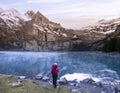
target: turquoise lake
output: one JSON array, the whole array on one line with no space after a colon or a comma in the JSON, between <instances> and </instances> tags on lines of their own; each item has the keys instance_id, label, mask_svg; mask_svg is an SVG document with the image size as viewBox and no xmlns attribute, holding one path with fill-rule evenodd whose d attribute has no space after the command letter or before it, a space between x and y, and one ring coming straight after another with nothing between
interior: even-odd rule
<instances>
[{"instance_id":1,"label":"turquoise lake","mask_svg":"<svg viewBox=\"0 0 120 93\"><path fill-rule=\"evenodd\" d=\"M102 78L107 77L115 79L120 79L120 54L118 53L111 53L93 52L11 52L1 51L0 54L0 73L3 74L8 74L31 77L34 77L35 75L40 73L44 75L48 75L49 77L50 73L51 66L53 63L57 63L59 67L60 71L59 76L61 76L70 73L68 74L77 73L83 73L93 75L91 76Z\"/></svg>"}]
</instances>

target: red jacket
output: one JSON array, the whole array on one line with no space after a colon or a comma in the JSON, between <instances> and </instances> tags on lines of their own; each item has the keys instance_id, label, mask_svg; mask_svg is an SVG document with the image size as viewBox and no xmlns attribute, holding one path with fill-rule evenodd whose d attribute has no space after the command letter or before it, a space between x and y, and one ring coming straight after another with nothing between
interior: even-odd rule
<instances>
[{"instance_id":1,"label":"red jacket","mask_svg":"<svg viewBox=\"0 0 120 93\"><path fill-rule=\"evenodd\" d=\"M56 64L53 64L51 70L51 74L54 75L58 75L59 70Z\"/></svg>"}]
</instances>

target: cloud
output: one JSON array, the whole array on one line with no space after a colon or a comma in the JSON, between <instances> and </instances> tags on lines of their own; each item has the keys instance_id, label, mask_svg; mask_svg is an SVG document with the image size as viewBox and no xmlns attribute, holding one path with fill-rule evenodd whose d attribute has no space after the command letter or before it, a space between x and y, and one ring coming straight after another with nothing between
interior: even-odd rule
<instances>
[{"instance_id":1,"label":"cloud","mask_svg":"<svg viewBox=\"0 0 120 93\"><path fill-rule=\"evenodd\" d=\"M115 18L120 17L120 13L119 8L120 4L120 0L111 0L107 1L107 0L106 1L104 0L100 2L101 1L91 2L90 1L86 2L85 0L83 1L78 3L77 1L71 2L70 4L70 1L67 5L65 4L60 4L59 6L59 3L55 9L49 9L44 12L44 14L45 14L52 20L56 22L57 22L61 23L64 27L69 28L79 29L80 28L83 26L85 26L93 24L98 20L103 19L111 19ZM103 2L104 1L106 2Z\"/></svg>"},{"instance_id":2,"label":"cloud","mask_svg":"<svg viewBox=\"0 0 120 93\"><path fill-rule=\"evenodd\" d=\"M19 0L13 3L13 1L11 4L11 2L7 4L6 3L4 0L2 0L4 5L1 5L2 3L1 4L0 2L0 6L5 7L11 8L12 7L17 9L22 12L26 12L28 10L39 11L48 18L49 18L56 22L60 22L63 26L67 27L80 28L80 26L83 26L88 25L89 22L91 25L93 20L94 22L99 19L113 18L120 17L120 13L119 9L120 5L120 0L27 0L24 2L22 2L26 0L20 0ZM27 7L24 7L25 6Z\"/></svg>"},{"instance_id":3,"label":"cloud","mask_svg":"<svg viewBox=\"0 0 120 93\"><path fill-rule=\"evenodd\" d=\"M104 19L108 19L117 18L119 16L120 12L119 13L120 0L70 0L72 1L68 0L63 1L51 0L44 0L46 1L42 0L44 1L38 1L42 3L45 2L50 2L50 4L41 4L40 9L39 7L40 12L42 12L46 17L52 21L59 23L61 23L62 26L68 28L78 29L84 26L90 25L95 23L97 20ZM55 2L61 2L57 4ZM94 1L96 2L93 2Z\"/></svg>"},{"instance_id":4,"label":"cloud","mask_svg":"<svg viewBox=\"0 0 120 93\"><path fill-rule=\"evenodd\" d=\"M120 13L119 11L120 1L118 0L111 0L108 2L107 0L106 3L100 2L89 2L83 1L85 2L81 1L83 2L77 2L77 1L71 4L70 1L66 6L65 4L61 5L58 4L56 7L54 6L56 8L46 10L44 13L48 15L58 15L56 14L60 15L64 15L62 16L67 15L73 15L77 16L75 15L82 16L80 15L84 16L83 15L87 16L85 15L92 16L96 16L111 15L118 15Z\"/></svg>"},{"instance_id":5,"label":"cloud","mask_svg":"<svg viewBox=\"0 0 120 93\"><path fill-rule=\"evenodd\" d=\"M64 27L70 29L79 29L86 26L95 24L96 23L98 19L96 18L97 19L90 17L78 17L80 16L76 17L72 16L69 16L65 17L55 17L57 18L53 17L49 18L51 20L55 22L59 23Z\"/></svg>"},{"instance_id":6,"label":"cloud","mask_svg":"<svg viewBox=\"0 0 120 93\"><path fill-rule=\"evenodd\" d=\"M69 0L28 0L27 3L58 3L67 1Z\"/></svg>"}]
</instances>

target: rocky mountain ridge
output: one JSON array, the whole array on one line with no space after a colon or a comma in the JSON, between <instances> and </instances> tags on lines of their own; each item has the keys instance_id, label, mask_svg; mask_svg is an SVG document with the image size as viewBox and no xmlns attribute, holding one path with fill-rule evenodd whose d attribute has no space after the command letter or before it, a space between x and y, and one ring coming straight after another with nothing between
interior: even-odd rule
<instances>
[{"instance_id":1,"label":"rocky mountain ridge","mask_svg":"<svg viewBox=\"0 0 120 93\"><path fill-rule=\"evenodd\" d=\"M51 21L39 12L27 11L24 15L19 13L16 9L12 9L6 10L0 8L0 50L9 50L36 51L78 51L91 50L92 47L94 51L95 50L99 50L99 47L95 45L97 45L99 41L103 40L111 34L115 32L115 30L119 24L120 22L120 18L115 19L107 21L105 20L101 20L93 26L89 26L80 30L65 29L59 24Z\"/></svg>"},{"instance_id":2,"label":"rocky mountain ridge","mask_svg":"<svg viewBox=\"0 0 120 93\"><path fill-rule=\"evenodd\" d=\"M115 32L115 31L117 27L120 23L120 18L116 18L118 19L104 20L103 19L98 21L95 25L91 25L83 28L80 30L76 31L76 34L80 36L84 36L84 39L88 41L89 42L90 41L91 42L92 40L93 43L97 41L101 40L105 38L110 34L114 32ZM82 33L79 33L80 32Z\"/></svg>"},{"instance_id":3,"label":"rocky mountain ridge","mask_svg":"<svg viewBox=\"0 0 120 93\"><path fill-rule=\"evenodd\" d=\"M115 31L116 32L114 32L110 34L105 38L104 39L97 42L93 45L94 49L93 47L94 50L99 50L107 52L120 52L120 25L118 25Z\"/></svg>"},{"instance_id":4,"label":"rocky mountain ridge","mask_svg":"<svg viewBox=\"0 0 120 93\"><path fill-rule=\"evenodd\" d=\"M18 14L20 13L16 10L15 9L7 10L0 9L0 42L1 42L0 46L1 50L3 49L7 50L11 49L10 50L14 49L26 50L40 51L45 50L61 50L62 46L63 47L65 48L63 44L63 40L65 41L71 38L74 34L69 32L62 27L58 24L50 21L39 12L35 13L33 11L29 11L24 15ZM69 45L64 45L68 48L65 49L68 49ZM14 15L11 15L12 14Z\"/></svg>"}]
</instances>

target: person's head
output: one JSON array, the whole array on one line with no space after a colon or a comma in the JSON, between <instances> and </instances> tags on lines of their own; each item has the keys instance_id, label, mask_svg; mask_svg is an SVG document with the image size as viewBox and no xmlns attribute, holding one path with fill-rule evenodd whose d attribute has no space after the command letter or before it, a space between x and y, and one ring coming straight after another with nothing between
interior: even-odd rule
<instances>
[{"instance_id":1,"label":"person's head","mask_svg":"<svg viewBox=\"0 0 120 93\"><path fill-rule=\"evenodd\" d=\"M57 65L57 63L54 63L54 65Z\"/></svg>"},{"instance_id":2,"label":"person's head","mask_svg":"<svg viewBox=\"0 0 120 93\"><path fill-rule=\"evenodd\" d=\"M57 63L53 63L52 67L55 68L57 68Z\"/></svg>"}]
</instances>

